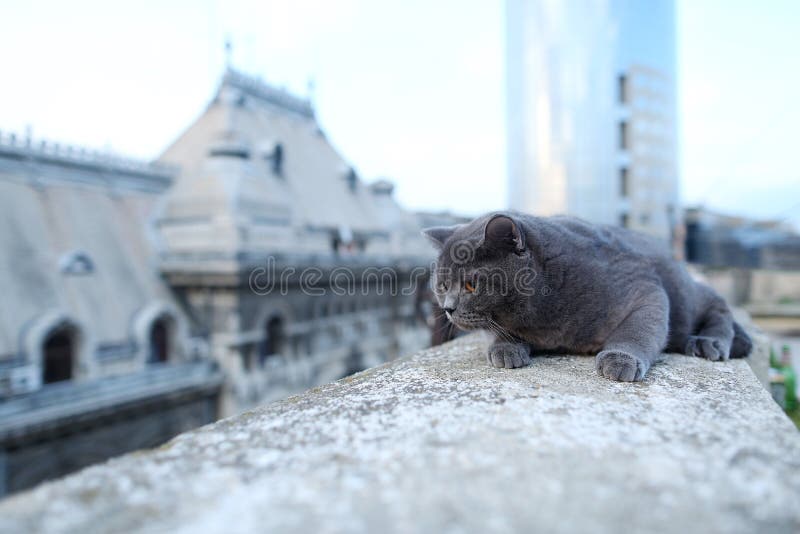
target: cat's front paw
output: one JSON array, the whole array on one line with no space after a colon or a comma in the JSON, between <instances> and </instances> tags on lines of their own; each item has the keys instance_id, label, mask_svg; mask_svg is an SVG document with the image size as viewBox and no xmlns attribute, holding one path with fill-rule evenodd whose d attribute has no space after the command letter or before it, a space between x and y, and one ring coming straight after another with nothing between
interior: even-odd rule
<instances>
[{"instance_id":1,"label":"cat's front paw","mask_svg":"<svg viewBox=\"0 0 800 534\"><path fill-rule=\"evenodd\" d=\"M529 365L531 361L529 350L526 345L514 343L499 342L493 344L489 349L487 353L487 359L489 363L495 367L502 368L517 368Z\"/></svg>"},{"instance_id":2,"label":"cat's front paw","mask_svg":"<svg viewBox=\"0 0 800 534\"><path fill-rule=\"evenodd\" d=\"M718 339L704 336L690 336L685 350L685 355L694 356L705 358L712 361L723 360L728 360L730 349L723 344L725 343Z\"/></svg>"},{"instance_id":3,"label":"cat's front paw","mask_svg":"<svg viewBox=\"0 0 800 534\"><path fill-rule=\"evenodd\" d=\"M649 364L643 359L632 354L617 350L603 350L596 357L596 368L599 374L607 378L619 381L631 382L636 381L642 381L649 368Z\"/></svg>"}]
</instances>

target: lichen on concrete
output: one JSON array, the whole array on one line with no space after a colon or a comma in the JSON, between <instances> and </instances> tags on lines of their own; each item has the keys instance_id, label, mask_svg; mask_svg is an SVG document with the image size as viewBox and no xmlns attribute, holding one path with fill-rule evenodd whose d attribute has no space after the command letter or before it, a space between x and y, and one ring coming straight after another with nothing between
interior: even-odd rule
<instances>
[{"instance_id":1,"label":"lichen on concrete","mask_svg":"<svg viewBox=\"0 0 800 534\"><path fill-rule=\"evenodd\" d=\"M376 532L638 532L800 532L800 436L742 360L716 363L674 354L654 368L643 383L616 383L597 376L592 357L538 357L528 369L494 369L485 362L486 339L475 334L183 435L162 448L117 459L0 502L0 531L5 532Z\"/></svg>"}]
</instances>

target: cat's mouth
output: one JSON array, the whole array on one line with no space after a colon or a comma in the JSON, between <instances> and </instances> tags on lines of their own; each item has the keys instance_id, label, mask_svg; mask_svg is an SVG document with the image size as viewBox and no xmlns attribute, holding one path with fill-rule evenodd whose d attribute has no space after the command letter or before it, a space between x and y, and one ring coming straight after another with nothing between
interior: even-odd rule
<instances>
[{"instance_id":1,"label":"cat's mouth","mask_svg":"<svg viewBox=\"0 0 800 534\"><path fill-rule=\"evenodd\" d=\"M474 314L470 314L466 315L462 314L453 314L446 312L449 320L460 329L469 330L481 329L486 328L489 321L484 317Z\"/></svg>"}]
</instances>

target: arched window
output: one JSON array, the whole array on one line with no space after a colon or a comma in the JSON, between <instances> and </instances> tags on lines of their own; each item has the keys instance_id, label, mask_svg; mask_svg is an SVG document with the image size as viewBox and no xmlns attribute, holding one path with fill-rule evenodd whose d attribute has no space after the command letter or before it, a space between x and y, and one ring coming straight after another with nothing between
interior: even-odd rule
<instances>
[{"instance_id":1,"label":"arched window","mask_svg":"<svg viewBox=\"0 0 800 534\"><path fill-rule=\"evenodd\" d=\"M149 340L149 347L147 363L163 363L168 362L170 358L171 340L171 333L172 327L170 319L166 316L162 316L154 321L150 328L148 340Z\"/></svg>"},{"instance_id":2,"label":"arched window","mask_svg":"<svg viewBox=\"0 0 800 534\"><path fill-rule=\"evenodd\" d=\"M59 268L61 273L71 275L87 275L92 274L95 270L95 265L91 258L86 252L80 251L73 251L61 257L59 261Z\"/></svg>"},{"instance_id":3,"label":"arched window","mask_svg":"<svg viewBox=\"0 0 800 534\"><path fill-rule=\"evenodd\" d=\"M281 353L283 349L284 337L283 320L279 317L271 317L264 326L264 335L259 347L259 360L262 365L268 357Z\"/></svg>"},{"instance_id":4,"label":"arched window","mask_svg":"<svg viewBox=\"0 0 800 534\"><path fill-rule=\"evenodd\" d=\"M43 350L43 383L45 384L63 381L72 379L75 356L76 337L74 330L68 327L62 327L49 334L44 343Z\"/></svg>"},{"instance_id":5,"label":"arched window","mask_svg":"<svg viewBox=\"0 0 800 534\"><path fill-rule=\"evenodd\" d=\"M342 378L364 370L365 368L363 355L357 347L352 347L350 353L345 361L345 370Z\"/></svg>"}]
</instances>

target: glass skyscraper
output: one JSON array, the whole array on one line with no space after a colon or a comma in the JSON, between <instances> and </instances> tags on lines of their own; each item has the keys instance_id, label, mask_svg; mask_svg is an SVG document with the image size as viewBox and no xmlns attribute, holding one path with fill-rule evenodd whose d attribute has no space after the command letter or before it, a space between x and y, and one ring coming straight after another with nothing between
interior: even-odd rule
<instances>
[{"instance_id":1,"label":"glass skyscraper","mask_svg":"<svg viewBox=\"0 0 800 534\"><path fill-rule=\"evenodd\" d=\"M507 135L510 208L540 215L563 213L580 216L590 221L621 225L670 239L679 221L676 121L675 38L675 10L673 0L507 0Z\"/></svg>"}]
</instances>

